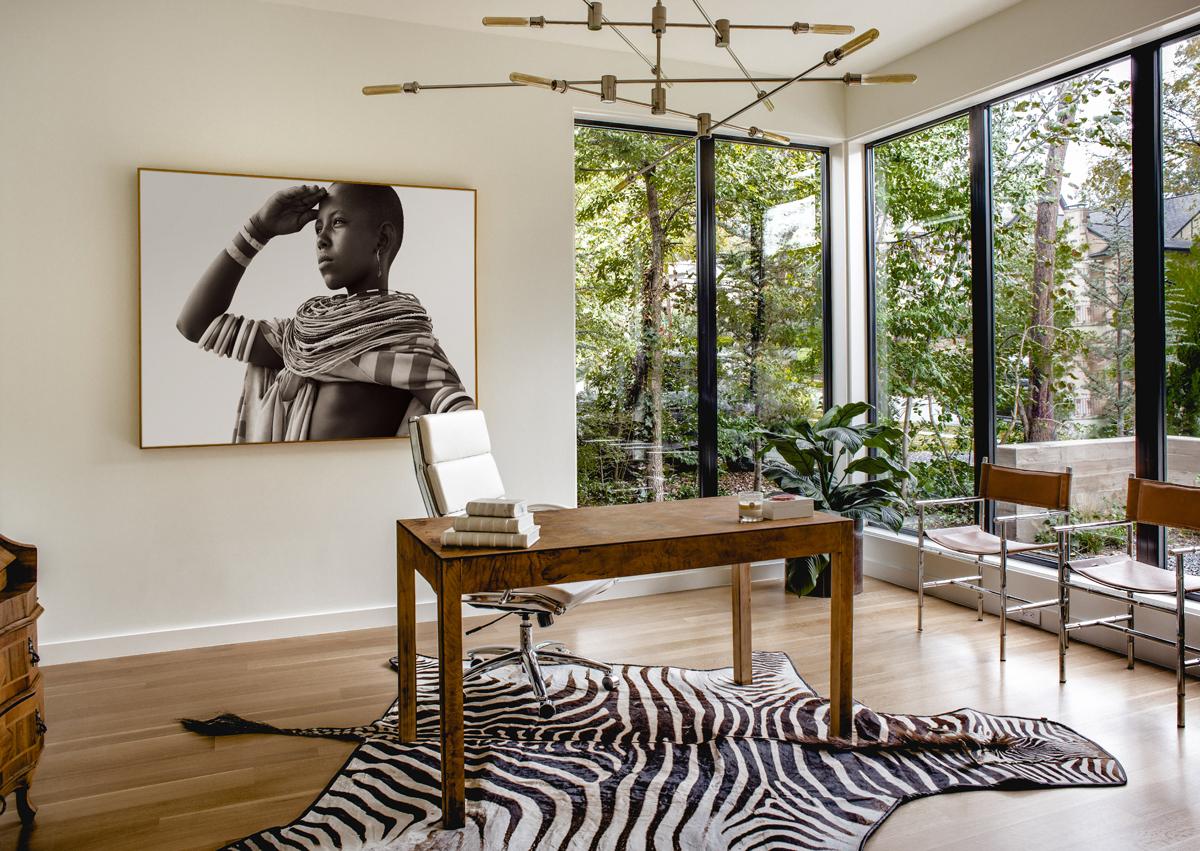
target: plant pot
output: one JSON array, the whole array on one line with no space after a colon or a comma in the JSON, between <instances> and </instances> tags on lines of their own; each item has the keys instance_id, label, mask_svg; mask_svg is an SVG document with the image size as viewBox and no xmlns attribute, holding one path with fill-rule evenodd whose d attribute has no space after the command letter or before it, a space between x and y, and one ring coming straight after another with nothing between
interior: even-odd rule
<instances>
[{"instance_id":1,"label":"plant pot","mask_svg":"<svg viewBox=\"0 0 1200 851\"><path fill-rule=\"evenodd\" d=\"M863 553L864 521L857 518L854 522L854 555L853 559L854 579L854 594L860 594L863 590ZM814 588L804 596L823 598L828 598L832 596L832 572L829 568L828 557L820 556L826 565L818 577ZM786 574L791 574L805 559L787 559L785 569Z\"/></svg>"}]
</instances>

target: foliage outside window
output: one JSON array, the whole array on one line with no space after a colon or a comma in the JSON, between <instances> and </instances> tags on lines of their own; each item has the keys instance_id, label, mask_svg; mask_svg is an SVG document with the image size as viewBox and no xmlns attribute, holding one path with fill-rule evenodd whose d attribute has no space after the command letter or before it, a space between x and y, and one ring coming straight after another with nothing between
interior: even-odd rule
<instances>
[{"instance_id":1,"label":"foliage outside window","mask_svg":"<svg viewBox=\"0 0 1200 851\"><path fill-rule=\"evenodd\" d=\"M814 419L822 412L824 399L823 360L822 158L817 152L720 141L716 145L718 381L719 494L763 487L758 426Z\"/></svg>"},{"instance_id":2,"label":"foliage outside window","mask_svg":"<svg viewBox=\"0 0 1200 851\"><path fill-rule=\"evenodd\" d=\"M1162 93L1163 179L1165 296L1167 319L1166 374L1167 479L1190 486L1200 484L1200 36L1164 46L1162 55L1163 81ZM1168 546L1189 546L1200 542L1200 536L1174 533L1168 539ZM1189 570L1200 573L1200 556L1189 556Z\"/></svg>"},{"instance_id":3,"label":"foliage outside window","mask_svg":"<svg viewBox=\"0 0 1200 851\"><path fill-rule=\"evenodd\" d=\"M1028 469L1075 469L1073 505L1082 519L1111 519L1123 515L1125 480L1134 468L1134 315L1131 112L1127 60L1037 89L992 107L993 231L997 463ZM1046 536L1048 531L1029 521L1018 525L1018 537Z\"/></svg>"},{"instance_id":4,"label":"foliage outside window","mask_svg":"<svg viewBox=\"0 0 1200 851\"><path fill-rule=\"evenodd\" d=\"M696 496L696 397L695 201L694 153L686 146L617 192L620 183L677 141L673 136L580 126L576 130L576 331L578 495L579 505L627 503Z\"/></svg>"},{"instance_id":5,"label":"foliage outside window","mask_svg":"<svg viewBox=\"0 0 1200 851\"><path fill-rule=\"evenodd\" d=\"M1163 86L1162 90L1164 221L1167 318L1167 434L1200 438L1200 242L1200 134L1200 37L1165 46L1163 53Z\"/></svg>"},{"instance_id":6,"label":"foliage outside window","mask_svg":"<svg viewBox=\"0 0 1200 851\"><path fill-rule=\"evenodd\" d=\"M967 119L963 116L873 147L873 195L878 421L901 429L900 463L915 476L904 491L908 500L969 495L973 490L972 451L972 396L969 138ZM910 505L908 523L916 521Z\"/></svg>"},{"instance_id":7,"label":"foliage outside window","mask_svg":"<svg viewBox=\"0 0 1200 851\"><path fill-rule=\"evenodd\" d=\"M625 179L656 159L678 137L612 128L576 127L576 330L578 499L581 506L697 497L698 379L694 148L687 146L622 188ZM716 143L718 438L718 493L729 493L753 484L758 476L755 429L820 413L823 391L821 154L810 151L722 141Z\"/></svg>"}]
</instances>

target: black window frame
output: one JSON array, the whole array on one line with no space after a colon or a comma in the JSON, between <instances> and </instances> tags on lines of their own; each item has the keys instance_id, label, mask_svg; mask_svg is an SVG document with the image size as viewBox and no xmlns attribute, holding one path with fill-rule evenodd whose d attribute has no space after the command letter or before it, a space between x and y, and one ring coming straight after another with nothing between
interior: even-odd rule
<instances>
[{"instance_id":1,"label":"black window frame","mask_svg":"<svg viewBox=\"0 0 1200 851\"><path fill-rule=\"evenodd\" d=\"M716 133L695 139L696 157L697 312L698 486L701 497L716 496L718 479L717 423L718 401L717 373L716 224L715 142L724 142L812 152L819 155L821 207L822 309L822 361L823 403L827 410L832 404L833 365L832 360L832 307L831 232L829 147L795 142L786 144L734 135ZM575 118L574 126L682 137L695 136L692 131L634 123L590 118Z\"/></svg>"},{"instance_id":2,"label":"black window frame","mask_svg":"<svg viewBox=\"0 0 1200 851\"><path fill-rule=\"evenodd\" d=\"M1130 63L1133 197L1134 307L1135 473L1138 477L1161 480L1166 476L1165 366L1166 349L1162 174L1161 67L1162 47L1200 35L1198 24L1043 79L864 143L866 230L868 400L875 420L879 397L877 345L874 156L876 147L966 115L970 123L970 188L972 275L973 453L976 493L981 459L995 457L994 324L993 217L991 191L991 108L1021 95L1126 60ZM1166 567L1165 530L1139 524L1137 546L1140 559ZM985 518L985 528L992 528L990 515ZM915 536L915 530L905 527L904 532Z\"/></svg>"}]
</instances>

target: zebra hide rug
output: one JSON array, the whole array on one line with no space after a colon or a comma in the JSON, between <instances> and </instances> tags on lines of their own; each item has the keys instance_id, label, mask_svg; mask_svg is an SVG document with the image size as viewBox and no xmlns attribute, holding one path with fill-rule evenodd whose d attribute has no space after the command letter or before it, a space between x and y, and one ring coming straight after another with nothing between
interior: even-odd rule
<instances>
[{"instance_id":1,"label":"zebra hide rug","mask_svg":"<svg viewBox=\"0 0 1200 851\"><path fill-rule=\"evenodd\" d=\"M861 848L874 829L903 802L939 793L972 790L1124 785L1127 777L1118 761L1098 745L1057 722L991 715L968 708L932 716L884 714L856 704L854 743L828 739L829 702L813 693L783 653L755 652L753 685L735 686L731 669L700 670L634 665L616 666L617 689L607 692L596 675L579 668L546 667L557 716L543 722L519 668L467 683L465 698L467 825L459 831L440 828L436 659L421 658L418 669L418 742L402 743L395 737L396 704L375 724L348 728L282 729L224 714L208 721L184 721L189 730L214 735L254 731L358 740L361 744L313 804L294 822L235 841L229 849L510 849L830 849Z\"/></svg>"}]
</instances>

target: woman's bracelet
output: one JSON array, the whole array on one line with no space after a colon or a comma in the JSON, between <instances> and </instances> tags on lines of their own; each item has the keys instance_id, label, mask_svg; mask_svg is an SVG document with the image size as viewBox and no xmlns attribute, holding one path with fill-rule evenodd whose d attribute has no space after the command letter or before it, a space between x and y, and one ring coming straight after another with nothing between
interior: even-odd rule
<instances>
[{"instance_id":1,"label":"woman's bracelet","mask_svg":"<svg viewBox=\"0 0 1200 851\"><path fill-rule=\"evenodd\" d=\"M260 229L256 228L252 217L246 224L241 227L225 250L228 256L244 268L248 266L250 262L262 249L269 238L262 238Z\"/></svg>"}]
</instances>

